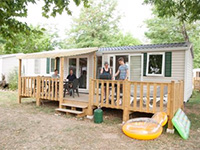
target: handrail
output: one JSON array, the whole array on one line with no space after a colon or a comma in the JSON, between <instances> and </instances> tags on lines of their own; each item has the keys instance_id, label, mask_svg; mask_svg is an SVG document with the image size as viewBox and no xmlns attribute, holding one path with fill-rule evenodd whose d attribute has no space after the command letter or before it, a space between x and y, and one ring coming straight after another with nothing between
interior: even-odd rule
<instances>
[{"instance_id":1,"label":"handrail","mask_svg":"<svg viewBox=\"0 0 200 150\"><path fill-rule=\"evenodd\" d=\"M184 88L183 81L160 82L133 81L129 81L127 80L123 81L119 80L110 80L90 79L90 86L92 87L89 92L90 96L89 97L89 105L93 106L120 109L124 110L123 119L125 122L128 117L130 111L136 111L150 113L155 113L160 111L165 112L172 118L177 109L183 107L184 92Z\"/></svg>"},{"instance_id":2,"label":"handrail","mask_svg":"<svg viewBox=\"0 0 200 150\"><path fill-rule=\"evenodd\" d=\"M58 78L45 77L41 76L33 77L25 76L27 77L21 77L21 96L27 97L31 97L40 99L57 100L58 100L59 96L59 83L60 79Z\"/></svg>"}]
</instances>

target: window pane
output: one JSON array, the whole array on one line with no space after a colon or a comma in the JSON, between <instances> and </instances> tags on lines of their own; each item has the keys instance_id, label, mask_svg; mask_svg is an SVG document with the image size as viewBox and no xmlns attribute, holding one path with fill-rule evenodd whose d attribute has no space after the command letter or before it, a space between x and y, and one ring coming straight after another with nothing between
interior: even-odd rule
<instances>
[{"instance_id":1,"label":"window pane","mask_svg":"<svg viewBox=\"0 0 200 150\"><path fill-rule=\"evenodd\" d=\"M35 59L35 69L34 70L35 74L40 74L40 59Z\"/></svg>"},{"instance_id":2,"label":"window pane","mask_svg":"<svg viewBox=\"0 0 200 150\"><path fill-rule=\"evenodd\" d=\"M97 59L97 70L96 77L98 80L102 66L102 56L98 56Z\"/></svg>"},{"instance_id":3,"label":"window pane","mask_svg":"<svg viewBox=\"0 0 200 150\"><path fill-rule=\"evenodd\" d=\"M70 58L69 61L69 72L70 70L71 69L72 69L74 74L76 75L76 58Z\"/></svg>"},{"instance_id":4,"label":"window pane","mask_svg":"<svg viewBox=\"0 0 200 150\"><path fill-rule=\"evenodd\" d=\"M162 63L163 55L149 55L149 63L148 74L162 74Z\"/></svg>"},{"instance_id":5,"label":"window pane","mask_svg":"<svg viewBox=\"0 0 200 150\"><path fill-rule=\"evenodd\" d=\"M55 59L51 59L51 72L54 72L55 64Z\"/></svg>"},{"instance_id":6,"label":"window pane","mask_svg":"<svg viewBox=\"0 0 200 150\"><path fill-rule=\"evenodd\" d=\"M109 63L112 73L113 71L113 57L110 57L110 61Z\"/></svg>"},{"instance_id":7,"label":"window pane","mask_svg":"<svg viewBox=\"0 0 200 150\"><path fill-rule=\"evenodd\" d=\"M85 88L86 90L87 80L87 58L80 58L79 61L79 80L80 84L79 87L81 88Z\"/></svg>"}]
</instances>

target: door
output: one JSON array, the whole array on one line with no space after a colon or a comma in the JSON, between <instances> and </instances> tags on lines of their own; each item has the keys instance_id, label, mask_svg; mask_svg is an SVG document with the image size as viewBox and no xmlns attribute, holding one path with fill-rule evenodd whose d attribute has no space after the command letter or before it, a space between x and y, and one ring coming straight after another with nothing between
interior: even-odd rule
<instances>
[{"instance_id":1,"label":"door","mask_svg":"<svg viewBox=\"0 0 200 150\"><path fill-rule=\"evenodd\" d=\"M143 59L143 55L139 54L137 55L130 55L130 72L129 70L130 74L130 80L133 81L142 81L142 77L143 65L142 66Z\"/></svg>"},{"instance_id":2,"label":"door","mask_svg":"<svg viewBox=\"0 0 200 150\"><path fill-rule=\"evenodd\" d=\"M79 68L78 66L79 70L78 73L79 71L79 77L78 75L79 79L79 85L80 83L79 87L85 89L87 88L87 69L88 71L87 66L87 60L88 62L87 58L79 58Z\"/></svg>"},{"instance_id":3,"label":"door","mask_svg":"<svg viewBox=\"0 0 200 150\"><path fill-rule=\"evenodd\" d=\"M88 83L88 57L78 57L76 58L69 58L69 62L68 60L69 64L68 73L69 75L69 70L72 69L73 71L73 72L79 80L79 88L84 89L88 89L88 85L87 87Z\"/></svg>"},{"instance_id":4,"label":"door","mask_svg":"<svg viewBox=\"0 0 200 150\"><path fill-rule=\"evenodd\" d=\"M129 56L127 55L116 55L115 58L115 67L114 71L117 72L119 68L120 64L119 64L118 60L121 56L124 60L124 62L128 67L129 69ZM119 75L115 77L116 80L120 79L119 78Z\"/></svg>"}]
</instances>

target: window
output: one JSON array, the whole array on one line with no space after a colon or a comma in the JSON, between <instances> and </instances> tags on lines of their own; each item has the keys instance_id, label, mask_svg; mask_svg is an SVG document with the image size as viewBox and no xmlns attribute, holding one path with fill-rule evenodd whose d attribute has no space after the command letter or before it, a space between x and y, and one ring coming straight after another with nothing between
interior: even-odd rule
<instances>
[{"instance_id":1,"label":"window","mask_svg":"<svg viewBox=\"0 0 200 150\"><path fill-rule=\"evenodd\" d=\"M54 59L56 58L47 58L46 65L46 73L48 74L53 73L55 69L57 69L59 74L60 64L60 59L58 58ZM55 59L57 62L55 67Z\"/></svg>"},{"instance_id":2,"label":"window","mask_svg":"<svg viewBox=\"0 0 200 150\"><path fill-rule=\"evenodd\" d=\"M74 74L76 75L76 58L69 58L69 72L71 68L72 69Z\"/></svg>"},{"instance_id":3,"label":"window","mask_svg":"<svg viewBox=\"0 0 200 150\"><path fill-rule=\"evenodd\" d=\"M100 73L102 66L102 56L97 56L97 67L96 71L97 69L96 78L98 79L100 75Z\"/></svg>"},{"instance_id":4,"label":"window","mask_svg":"<svg viewBox=\"0 0 200 150\"><path fill-rule=\"evenodd\" d=\"M51 58L51 65L50 69L51 67L51 72L54 72L55 66L55 59L53 58Z\"/></svg>"},{"instance_id":5,"label":"window","mask_svg":"<svg viewBox=\"0 0 200 150\"><path fill-rule=\"evenodd\" d=\"M34 73L36 74L40 74L40 59L35 59L34 62L35 63L34 66L35 64L34 69Z\"/></svg>"},{"instance_id":6,"label":"window","mask_svg":"<svg viewBox=\"0 0 200 150\"><path fill-rule=\"evenodd\" d=\"M157 54L152 53L150 54L148 54L147 57L147 75L155 75L160 76L164 75L164 53L155 53Z\"/></svg>"},{"instance_id":7,"label":"window","mask_svg":"<svg viewBox=\"0 0 200 150\"><path fill-rule=\"evenodd\" d=\"M112 57L111 55L109 64L111 69L111 72L114 76L113 71L113 55Z\"/></svg>"},{"instance_id":8,"label":"window","mask_svg":"<svg viewBox=\"0 0 200 150\"><path fill-rule=\"evenodd\" d=\"M87 58L79 58L79 77L78 75L79 79L79 87L82 88L86 89L87 85Z\"/></svg>"}]
</instances>

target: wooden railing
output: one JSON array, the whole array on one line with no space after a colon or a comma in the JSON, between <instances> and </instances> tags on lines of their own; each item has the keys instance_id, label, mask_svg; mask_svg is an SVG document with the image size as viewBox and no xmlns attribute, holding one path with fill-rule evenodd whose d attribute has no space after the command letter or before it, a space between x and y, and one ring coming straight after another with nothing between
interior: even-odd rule
<instances>
[{"instance_id":1,"label":"wooden railing","mask_svg":"<svg viewBox=\"0 0 200 150\"><path fill-rule=\"evenodd\" d=\"M177 109L183 107L183 102L184 96L183 98L184 92L183 81L161 82L146 82L124 81L102 80L95 79L91 79L90 81L89 104L89 108L92 108L92 106L97 106L109 108L122 109L123 111L123 120L126 121L129 119L129 113L137 111L138 112L154 113L159 112L166 112L171 120Z\"/></svg>"},{"instance_id":2,"label":"wooden railing","mask_svg":"<svg viewBox=\"0 0 200 150\"><path fill-rule=\"evenodd\" d=\"M57 79L49 77L43 77L37 76L39 77L21 77L21 96L27 97L31 97L35 98L51 100L58 100L59 98L59 79Z\"/></svg>"},{"instance_id":3,"label":"wooden railing","mask_svg":"<svg viewBox=\"0 0 200 150\"><path fill-rule=\"evenodd\" d=\"M200 92L200 77L197 77L193 78L194 91L195 90L199 90Z\"/></svg>"}]
</instances>

